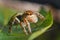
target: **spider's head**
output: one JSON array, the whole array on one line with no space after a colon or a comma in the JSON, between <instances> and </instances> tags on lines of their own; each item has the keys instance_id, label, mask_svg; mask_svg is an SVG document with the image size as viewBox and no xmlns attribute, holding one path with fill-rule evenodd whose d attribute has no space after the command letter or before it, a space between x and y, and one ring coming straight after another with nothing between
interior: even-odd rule
<instances>
[{"instance_id":1,"label":"spider's head","mask_svg":"<svg viewBox=\"0 0 60 40\"><path fill-rule=\"evenodd\" d=\"M30 10L28 10L23 13L27 15L32 15L34 13Z\"/></svg>"}]
</instances>

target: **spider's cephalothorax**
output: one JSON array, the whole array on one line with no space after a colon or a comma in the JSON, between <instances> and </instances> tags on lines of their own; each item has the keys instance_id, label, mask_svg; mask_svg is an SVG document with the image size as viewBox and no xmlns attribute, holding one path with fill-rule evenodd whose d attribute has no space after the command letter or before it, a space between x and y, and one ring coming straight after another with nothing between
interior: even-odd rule
<instances>
[{"instance_id":1,"label":"spider's cephalothorax","mask_svg":"<svg viewBox=\"0 0 60 40\"><path fill-rule=\"evenodd\" d=\"M18 13L12 17L9 23L11 26L15 24L16 26L16 24L20 24L20 25L23 29L23 30L27 36L29 31L29 33L32 33L30 25L30 23L37 23L38 21L38 17L42 20L46 19L44 17L44 16L37 12L34 12L30 10L28 10L23 13L21 14L23 15L19 15L22 13ZM9 27L9 28L11 32L11 27ZM28 28L28 32L27 32L26 28Z\"/></svg>"}]
</instances>

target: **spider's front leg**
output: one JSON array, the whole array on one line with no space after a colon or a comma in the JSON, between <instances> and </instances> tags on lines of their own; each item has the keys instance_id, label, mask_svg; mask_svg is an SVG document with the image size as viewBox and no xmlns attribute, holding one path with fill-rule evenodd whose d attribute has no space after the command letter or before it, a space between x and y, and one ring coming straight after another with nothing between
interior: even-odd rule
<instances>
[{"instance_id":1,"label":"spider's front leg","mask_svg":"<svg viewBox=\"0 0 60 40\"><path fill-rule=\"evenodd\" d=\"M26 35L28 35L28 33L25 27L25 24L22 22L20 22L20 26L22 27L24 32L25 32Z\"/></svg>"},{"instance_id":2,"label":"spider's front leg","mask_svg":"<svg viewBox=\"0 0 60 40\"><path fill-rule=\"evenodd\" d=\"M15 21L16 19L19 24L20 22L20 26L23 28L23 32L24 31L27 36L28 34L25 27L27 25L23 23L25 22L21 22L17 17L15 17Z\"/></svg>"},{"instance_id":3,"label":"spider's front leg","mask_svg":"<svg viewBox=\"0 0 60 40\"><path fill-rule=\"evenodd\" d=\"M24 22L20 22L20 26L22 27L24 32L25 32L26 35L28 35L28 33L26 29L27 28L28 28L29 33L33 33L31 31L30 24L26 18L24 18ZM27 26L27 27L26 27L26 26Z\"/></svg>"},{"instance_id":4,"label":"spider's front leg","mask_svg":"<svg viewBox=\"0 0 60 40\"><path fill-rule=\"evenodd\" d=\"M32 33L31 29L30 24L26 18L24 19L27 25L29 33Z\"/></svg>"}]
</instances>

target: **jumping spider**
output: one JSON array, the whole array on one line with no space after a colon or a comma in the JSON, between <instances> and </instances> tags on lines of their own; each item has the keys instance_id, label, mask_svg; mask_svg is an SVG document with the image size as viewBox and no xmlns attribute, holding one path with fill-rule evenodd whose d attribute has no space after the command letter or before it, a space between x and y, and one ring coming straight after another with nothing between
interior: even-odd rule
<instances>
[{"instance_id":1,"label":"jumping spider","mask_svg":"<svg viewBox=\"0 0 60 40\"><path fill-rule=\"evenodd\" d=\"M17 14L13 16L9 22L10 28L9 26L9 30L11 33L11 29L12 25L16 24L20 24L20 25L23 29L23 30L27 36L29 31L29 33L32 33L30 25L30 23L37 23L38 21L38 17L42 20L44 20L45 19L43 15L37 12L34 12L30 10L25 11L24 14L23 12L21 16L21 13L17 13ZM28 32L27 32L26 28L28 28Z\"/></svg>"}]
</instances>

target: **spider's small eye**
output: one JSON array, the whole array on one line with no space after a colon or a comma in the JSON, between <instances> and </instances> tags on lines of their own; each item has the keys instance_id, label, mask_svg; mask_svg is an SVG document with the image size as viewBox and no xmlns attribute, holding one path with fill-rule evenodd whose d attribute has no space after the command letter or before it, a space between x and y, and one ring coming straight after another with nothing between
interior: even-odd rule
<instances>
[{"instance_id":1,"label":"spider's small eye","mask_svg":"<svg viewBox=\"0 0 60 40\"><path fill-rule=\"evenodd\" d=\"M24 13L28 15L32 15L33 12L30 10L28 10Z\"/></svg>"}]
</instances>

